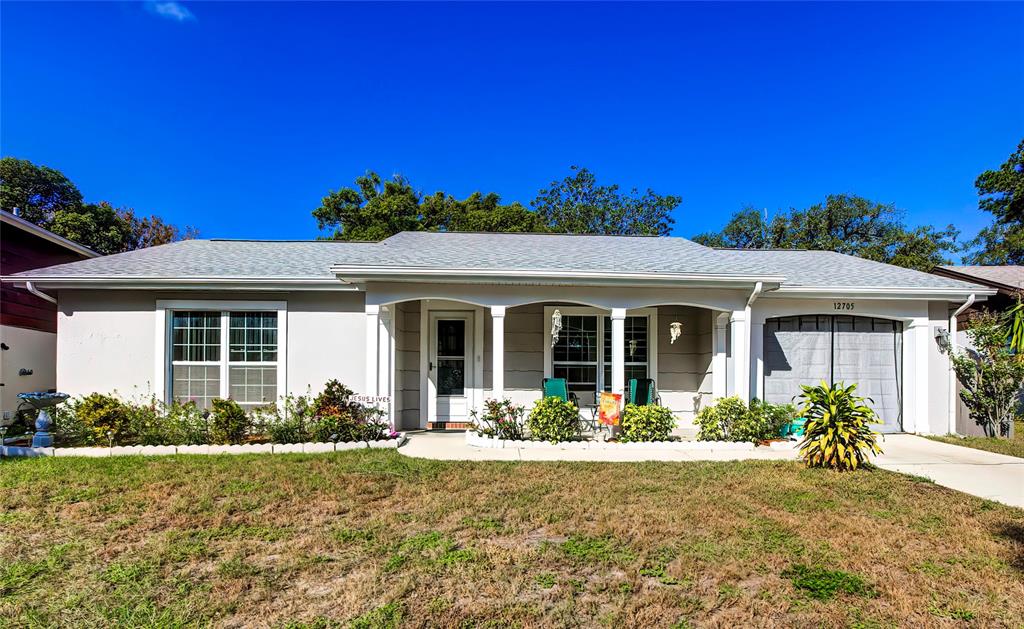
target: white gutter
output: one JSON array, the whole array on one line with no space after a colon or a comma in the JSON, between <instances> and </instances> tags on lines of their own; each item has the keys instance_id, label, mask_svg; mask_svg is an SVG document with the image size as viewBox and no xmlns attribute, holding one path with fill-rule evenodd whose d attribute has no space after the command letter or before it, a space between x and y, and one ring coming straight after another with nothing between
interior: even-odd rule
<instances>
[{"instance_id":1,"label":"white gutter","mask_svg":"<svg viewBox=\"0 0 1024 629\"><path fill-rule=\"evenodd\" d=\"M763 291L763 284L761 281L757 281L754 288L746 303L746 307L748 319L749 321L750 309L752 305Z\"/></svg>"},{"instance_id":2,"label":"white gutter","mask_svg":"<svg viewBox=\"0 0 1024 629\"><path fill-rule=\"evenodd\" d=\"M35 287L31 281L26 281L25 286L26 290L33 295L45 300L56 305L57 303L57 299L51 296L40 291Z\"/></svg>"},{"instance_id":3,"label":"white gutter","mask_svg":"<svg viewBox=\"0 0 1024 629\"><path fill-rule=\"evenodd\" d=\"M976 299L976 294L971 294L967 299L950 317L948 326L949 342L949 354L950 360L949 364L948 385L949 392L948 399L948 434L956 434L956 413L957 407L956 384L956 376L953 367L952 358L957 350L956 339L958 331L958 316L974 304Z\"/></svg>"}]
</instances>

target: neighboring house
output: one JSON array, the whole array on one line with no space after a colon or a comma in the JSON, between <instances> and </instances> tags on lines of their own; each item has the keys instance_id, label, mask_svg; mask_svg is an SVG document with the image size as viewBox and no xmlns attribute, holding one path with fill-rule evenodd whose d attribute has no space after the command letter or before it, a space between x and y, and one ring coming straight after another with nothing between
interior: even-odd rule
<instances>
[{"instance_id":1,"label":"neighboring house","mask_svg":"<svg viewBox=\"0 0 1024 629\"><path fill-rule=\"evenodd\" d=\"M539 398L544 376L564 377L587 404L599 390L623 391L630 377L654 377L662 400L688 429L697 409L729 394L786 403L799 393L799 384L826 381L856 382L882 415L885 432L947 433L951 424L948 358L939 349L951 312L973 296L979 301L996 292L982 286L830 252L713 250L682 238L408 232L377 243L193 240L22 273L12 279L32 282L59 300L58 386L70 395L116 391L124 396L154 395L161 399L192 399L204 406L214 397L229 396L250 408L286 395L316 391L334 377L361 394L390 397L389 411L398 429L465 426L486 398L508 398L529 405ZM553 314L561 314L561 331L553 338Z\"/></svg>"},{"instance_id":2,"label":"neighboring house","mask_svg":"<svg viewBox=\"0 0 1024 629\"><path fill-rule=\"evenodd\" d=\"M970 342L964 329L972 313L984 308L999 312L1005 312L1017 303L1018 296L1024 289L1024 266L936 266L931 273L941 276L975 283L996 291L983 304L972 305L961 312L958 317L959 331L956 337L957 345L969 347ZM957 395L956 402L957 408L956 433L973 436L985 436L984 429L971 419L966 407ZM958 393L961 387L958 382L956 388Z\"/></svg>"},{"instance_id":3,"label":"neighboring house","mask_svg":"<svg viewBox=\"0 0 1024 629\"><path fill-rule=\"evenodd\" d=\"M56 385L57 305L5 281L0 284L0 410L6 415L15 411L18 405L17 393L53 389ZM46 230L9 212L0 210L0 276L58 264L98 257L98 253Z\"/></svg>"}]
</instances>

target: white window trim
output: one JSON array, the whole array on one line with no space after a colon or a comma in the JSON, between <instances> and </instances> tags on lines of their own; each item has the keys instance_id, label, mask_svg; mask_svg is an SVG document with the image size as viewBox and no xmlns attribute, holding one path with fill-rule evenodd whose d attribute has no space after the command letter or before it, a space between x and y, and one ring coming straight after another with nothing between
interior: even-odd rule
<instances>
[{"instance_id":1,"label":"white window trim","mask_svg":"<svg viewBox=\"0 0 1024 629\"><path fill-rule=\"evenodd\" d=\"M277 396L278 402L287 395L287 301L198 300L157 300L155 307L155 345L154 394L156 398L166 403L170 403L171 389L170 383L171 347L171 335L172 329L170 318L173 311L180 310L198 310L228 312L233 311L276 311L278 316ZM221 398L227 398L229 392L228 371L230 365L239 366L252 366L258 363L241 362L231 363L228 354L224 354L222 360L216 364L221 368ZM229 338L228 323L229 317L222 316L222 353L226 351ZM265 362L257 365L267 366Z\"/></svg>"},{"instance_id":2,"label":"white window trim","mask_svg":"<svg viewBox=\"0 0 1024 629\"><path fill-rule=\"evenodd\" d=\"M555 309L560 310L562 315L585 315L598 316L598 340L597 383L598 391L603 390L604 366L611 363L611 356L602 358L604 343L604 331L603 318L611 315L611 311L594 307L585 307L571 306L567 307L553 306L545 306L543 326L544 332L544 378L550 378L553 374L552 352L551 339L551 317ZM657 383L658 365L658 310L655 306L648 308L627 309L626 316L648 316L648 377L654 379Z\"/></svg>"}]
</instances>

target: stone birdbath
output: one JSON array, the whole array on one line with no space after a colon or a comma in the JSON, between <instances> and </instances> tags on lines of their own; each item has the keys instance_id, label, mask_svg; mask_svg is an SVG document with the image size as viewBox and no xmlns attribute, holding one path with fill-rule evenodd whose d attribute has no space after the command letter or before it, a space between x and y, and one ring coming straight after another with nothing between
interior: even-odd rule
<instances>
[{"instance_id":1,"label":"stone birdbath","mask_svg":"<svg viewBox=\"0 0 1024 629\"><path fill-rule=\"evenodd\" d=\"M35 424L36 431L33 436L32 447L53 447L53 438L49 431L52 426L52 419L47 410L65 401L69 397L66 393L52 392L31 392L18 394L18 398L26 402L39 411Z\"/></svg>"}]
</instances>

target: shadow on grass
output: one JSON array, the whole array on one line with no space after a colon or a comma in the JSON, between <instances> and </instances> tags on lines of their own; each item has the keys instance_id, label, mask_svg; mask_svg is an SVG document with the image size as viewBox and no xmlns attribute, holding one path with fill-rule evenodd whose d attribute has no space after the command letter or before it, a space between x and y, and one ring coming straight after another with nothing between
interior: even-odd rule
<instances>
[{"instance_id":1,"label":"shadow on grass","mask_svg":"<svg viewBox=\"0 0 1024 629\"><path fill-rule=\"evenodd\" d=\"M997 526L994 532L996 536L1000 537L1012 542L1013 547L1011 551L1012 555L1011 559L1009 563L1015 569L1024 573L1024 523L1004 521Z\"/></svg>"}]
</instances>

